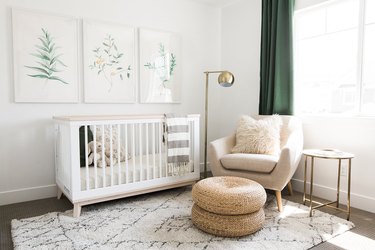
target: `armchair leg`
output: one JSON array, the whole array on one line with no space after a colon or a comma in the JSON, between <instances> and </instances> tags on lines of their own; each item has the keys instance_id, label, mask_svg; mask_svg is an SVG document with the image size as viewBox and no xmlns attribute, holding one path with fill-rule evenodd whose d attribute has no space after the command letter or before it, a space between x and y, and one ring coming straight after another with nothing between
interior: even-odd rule
<instances>
[{"instance_id":1,"label":"armchair leg","mask_svg":"<svg viewBox=\"0 0 375 250\"><path fill-rule=\"evenodd\" d=\"M62 192L60 188L58 186L57 189L57 199L61 199L63 193Z\"/></svg>"},{"instance_id":2,"label":"armchair leg","mask_svg":"<svg viewBox=\"0 0 375 250\"><path fill-rule=\"evenodd\" d=\"M289 194L292 196L293 196L293 190L291 181L289 181L287 185Z\"/></svg>"},{"instance_id":3,"label":"armchair leg","mask_svg":"<svg viewBox=\"0 0 375 250\"><path fill-rule=\"evenodd\" d=\"M281 191L275 191L276 195L278 210L280 212L284 211L283 210L282 199L281 195Z\"/></svg>"}]
</instances>

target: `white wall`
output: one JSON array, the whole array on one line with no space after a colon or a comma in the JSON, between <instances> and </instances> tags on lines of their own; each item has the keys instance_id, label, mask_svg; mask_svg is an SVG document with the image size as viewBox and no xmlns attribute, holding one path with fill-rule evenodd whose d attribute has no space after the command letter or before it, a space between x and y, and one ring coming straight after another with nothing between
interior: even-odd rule
<instances>
[{"instance_id":1,"label":"white wall","mask_svg":"<svg viewBox=\"0 0 375 250\"><path fill-rule=\"evenodd\" d=\"M10 203L55 196L54 162L53 155L53 127L52 116L61 115L88 114L119 114L162 113L170 112L183 113L203 113L204 101L204 77L203 72L209 68L218 68L220 64L220 9L186 0L105 0L83 0L79 1L71 0L62 1L54 0L0 0L0 137L0 205ZM83 104L23 104L14 102L12 63L12 50L11 7L18 7L85 18L115 22L140 27L146 27L165 30L179 33L182 38L183 68L182 79L182 104Z\"/></svg>"},{"instance_id":2,"label":"white wall","mask_svg":"<svg viewBox=\"0 0 375 250\"><path fill-rule=\"evenodd\" d=\"M222 8L222 67L231 71L236 75L236 81L232 88L228 89L220 88L215 89L214 103L213 107L215 116L210 119L215 121L210 126L211 139L226 135L235 129L235 124L240 114L254 114L258 113L259 93L259 72L261 0L251 1L243 0ZM357 156L352 161L352 183L351 198L352 206L373 212L375 212L375 184L374 180L375 172L375 156L374 152L375 146L375 118L302 117L304 129L305 148L336 148L353 153ZM337 178L337 162L325 160L316 160L314 179L315 186L314 193L320 197L334 200ZM294 177L294 188L299 191L303 191L303 169L301 164ZM300 9L324 2L325 0L296 0L296 9ZM342 195L341 202L346 202L346 177L342 177Z\"/></svg>"},{"instance_id":3,"label":"white wall","mask_svg":"<svg viewBox=\"0 0 375 250\"><path fill-rule=\"evenodd\" d=\"M227 6L222 9L221 30L221 69L231 71L235 76L235 81L233 86L229 88L220 87L217 83L217 75L213 75L210 84L210 113L209 139L213 139L233 133L239 117L243 114L257 114L258 110L259 96L259 74L260 66L259 64L260 52L261 4L261 0L251 1L247 1L243 0Z\"/></svg>"}]
</instances>

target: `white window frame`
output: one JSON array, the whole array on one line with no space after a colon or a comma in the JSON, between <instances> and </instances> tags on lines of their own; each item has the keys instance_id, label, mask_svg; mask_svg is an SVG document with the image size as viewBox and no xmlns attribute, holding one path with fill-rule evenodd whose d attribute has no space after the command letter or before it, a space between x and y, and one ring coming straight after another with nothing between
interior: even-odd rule
<instances>
[{"instance_id":1,"label":"white window frame","mask_svg":"<svg viewBox=\"0 0 375 250\"><path fill-rule=\"evenodd\" d=\"M362 112L362 108L363 90L364 92L363 83L363 57L364 49L365 27L366 10L365 8L366 0L358 0L359 4L358 37L357 47L356 80L356 95L355 112L351 113L341 113L343 114L335 113L307 113L301 112L296 115L309 116L318 116L347 117L371 117L375 118L375 114L370 114ZM321 3L308 7L297 10L293 13L298 14L317 8L330 5L343 0L328 0L328 1ZM296 38L294 35L293 42L296 45ZM294 94L299 94L295 92ZM294 88L295 91L297 88ZM295 56L295 49L294 54Z\"/></svg>"}]
</instances>

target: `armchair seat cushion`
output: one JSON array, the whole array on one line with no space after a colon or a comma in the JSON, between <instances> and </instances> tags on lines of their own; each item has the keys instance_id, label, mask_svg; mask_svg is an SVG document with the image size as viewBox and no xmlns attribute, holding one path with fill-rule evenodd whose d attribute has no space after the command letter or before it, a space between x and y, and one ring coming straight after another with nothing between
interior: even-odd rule
<instances>
[{"instance_id":1,"label":"armchair seat cushion","mask_svg":"<svg viewBox=\"0 0 375 250\"><path fill-rule=\"evenodd\" d=\"M272 172L276 165L280 157L274 155L256 154L249 154L235 153L233 154L227 154L221 157L220 160L221 163L224 168L232 170L239 170L256 172L261 173L268 173Z\"/></svg>"}]
</instances>

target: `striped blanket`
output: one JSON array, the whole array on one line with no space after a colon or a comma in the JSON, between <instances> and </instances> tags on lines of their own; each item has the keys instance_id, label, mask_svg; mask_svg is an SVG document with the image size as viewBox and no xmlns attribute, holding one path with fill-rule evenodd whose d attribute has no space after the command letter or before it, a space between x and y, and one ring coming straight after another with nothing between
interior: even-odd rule
<instances>
[{"instance_id":1,"label":"striped blanket","mask_svg":"<svg viewBox=\"0 0 375 250\"><path fill-rule=\"evenodd\" d=\"M165 133L167 144L167 156L168 170L169 174L173 176L177 175L181 175L185 173L190 172L189 166L190 156L190 139L189 126L188 121L186 116L184 116L173 114L165 114L165 120L166 126Z\"/></svg>"}]
</instances>

